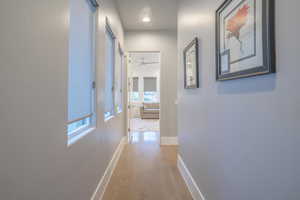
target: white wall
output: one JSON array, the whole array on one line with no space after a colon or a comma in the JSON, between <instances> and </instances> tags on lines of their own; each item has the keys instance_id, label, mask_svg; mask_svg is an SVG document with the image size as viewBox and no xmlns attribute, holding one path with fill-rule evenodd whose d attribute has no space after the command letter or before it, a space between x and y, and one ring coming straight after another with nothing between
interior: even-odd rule
<instances>
[{"instance_id":1,"label":"white wall","mask_svg":"<svg viewBox=\"0 0 300 200\"><path fill-rule=\"evenodd\" d=\"M299 64L299 54L300 50L299 39L300 34L298 9L300 5L300 1L296 0L283 1L276 0L276 16L277 74L220 82L216 82L215 77L215 11L224 0L186 0L179 1L178 30L179 61L178 68L178 93L179 99L178 114L180 154L207 200L283 200L300 200L299 190L300 186L300 161L299 157L300 149L300 108L299 75L300 71ZM183 85L183 66L182 53L183 49L196 35L200 39L200 88L195 90L184 90Z\"/></svg>"},{"instance_id":2,"label":"white wall","mask_svg":"<svg viewBox=\"0 0 300 200\"><path fill-rule=\"evenodd\" d=\"M160 97L161 98L160 105L161 112L160 115L160 128L161 136L168 137L177 136L177 107L175 103L177 96L177 42L177 35L176 31L171 31L166 30L162 31L130 31L125 33L125 43L126 51L161 51L161 83L160 88L161 92Z\"/></svg>"},{"instance_id":3,"label":"white wall","mask_svg":"<svg viewBox=\"0 0 300 200\"><path fill-rule=\"evenodd\" d=\"M68 30L69 0L39 1L25 1L12 0L0 2L0 24L1 28L0 45L0 137L0 199L15 200L19 199L26 200L85 200L90 199L112 155L124 134L125 121L122 113L105 124L103 120L104 72L104 16L109 16L113 29L123 45L123 32L119 17L112 1L108 0L102 0L102 8L100 8L97 50L97 98L97 129L68 148L67 143L67 128L68 50Z\"/></svg>"},{"instance_id":4,"label":"white wall","mask_svg":"<svg viewBox=\"0 0 300 200\"><path fill-rule=\"evenodd\" d=\"M134 77L138 77L139 79L139 91L141 96L144 92L144 77L156 77L157 81L157 91L160 92L160 65L158 64L144 65L140 66L142 65L131 64L128 69L129 71L128 75L132 78ZM140 98L141 102L143 101L142 97L141 99Z\"/></svg>"},{"instance_id":5,"label":"white wall","mask_svg":"<svg viewBox=\"0 0 300 200\"><path fill-rule=\"evenodd\" d=\"M144 92L144 78L147 77L151 77L156 78L157 90L158 94L160 91L160 68L159 64L157 65L148 65L141 67L133 67L130 74L129 72L129 74L131 78L134 77L138 77L139 79L139 89L140 97L140 102L143 102L143 100L142 96Z\"/></svg>"},{"instance_id":6,"label":"white wall","mask_svg":"<svg viewBox=\"0 0 300 200\"><path fill-rule=\"evenodd\" d=\"M132 61L128 67L128 76L132 78L134 77L138 77L139 79L139 87L140 99L140 103L144 102L142 96L144 92L144 77L156 77L157 79L157 91L160 92L160 64L151 64L143 65L139 63L133 62ZM148 58L146 62L152 62L154 61ZM134 54L131 54L131 60L133 56L134 58Z\"/></svg>"}]
</instances>

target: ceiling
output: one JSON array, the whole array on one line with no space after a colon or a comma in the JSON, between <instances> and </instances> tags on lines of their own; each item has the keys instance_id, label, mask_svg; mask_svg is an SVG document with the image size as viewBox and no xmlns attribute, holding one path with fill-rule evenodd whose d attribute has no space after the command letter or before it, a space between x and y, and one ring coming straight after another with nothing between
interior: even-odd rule
<instances>
[{"instance_id":1,"label":"ceiling","mask_svg":"<svg viewBox=\"0 0 300 200\"><path fill-rule=\"evenodd\" d=\"M126 31L133 30L163 30L167 29L169 30L173 30L177 28L177 0L116 0L117 6L118 7L122 22ZM150 14L151 22L147 23L142 23L142 19L146 14Z\"/></svg>"}]
</instances>

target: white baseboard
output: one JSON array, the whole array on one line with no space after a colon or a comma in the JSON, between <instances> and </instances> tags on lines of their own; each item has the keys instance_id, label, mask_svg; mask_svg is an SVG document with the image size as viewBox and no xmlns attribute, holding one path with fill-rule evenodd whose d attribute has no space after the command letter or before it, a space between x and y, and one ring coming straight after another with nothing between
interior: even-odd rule
<instances>
[{"instance_id":1,"label":"white baseboard","mask_svg":"<svg viewBox=\"0 0 300 200\"><path fill-rule=\"evenodd\" d=\"M160 140L161 143L159 144L164 145L178 145L178 137L161 137L161 142Z\"/></svg>"},{"instance_id":2,"label":"white baseboard","mask_svg":"<svg viewBox=\"0 0 300 200\"><path fill-rule=\"evenodd\" d=\"M127 137L123 137L116 150L113 155L113 156L106 169L92 197L91 196L91 200L100 200L102 199L107 186L115 169L120 157L125 145L127 142Z\"/></svg>"},{"instance_id":3,"label":"white baseboard","mask_svg":"<svg viewBox=\"0 0 300 200\"><path fill-rule=\"evenodd\" d=\"M183 178L193 198L193 200L205 200L205 199L198 186L192 176L185 164L180 155L178 153L178 158L177 165L181 175Z\"/></svg>"}]
</instances>

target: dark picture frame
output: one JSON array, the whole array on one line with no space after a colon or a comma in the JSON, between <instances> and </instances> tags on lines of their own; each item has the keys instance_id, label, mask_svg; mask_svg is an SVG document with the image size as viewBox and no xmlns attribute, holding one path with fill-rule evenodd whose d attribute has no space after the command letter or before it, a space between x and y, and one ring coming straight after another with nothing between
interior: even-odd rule
<instances>
[{"instance_id":1,"label":"dark picture frame","mask_svg":"<svg viewBox=\"0 0 300 200\"><path fill-rule=\"evenodd\" d=\"M252 32L249 31L247 34L254 34L248 37L252 39L251 41L247 38L246 44L252 44L247 46L246 53L252 50L252 54L242 57L241 54L234 54L240 56L240 59L230 60L233 56L231 54L229 45L226 45L231 37L236 39L236 43L237 45L239 40L241 47L243 41L239 38L241 30L241 23L246 23L243 18L248 12L249 7L245 7L246 3L250 2L246 0L227 0L216 10L216 80L218 81L235 79L268 74L276 72L276 61L275 38L275 4L274 0L251 0L254 8L251 8L255 16L251 15L253 22L249 23L248 27L251 27ZM259 10L256 6L257 3L262 3L261 8L260 22L256 17L257 10ZM258 65L252 64L250 59L254 58L261 61L256 63L263 63ZM239 30L236 32L229 32L234 28ZM235 8L233 3L238 4ZM243 54L245 51L240 47ZM235 68L231 70L231 69L234 64ZM235 18L231 21L230 17ZM259 23L263 26L258 26ZM256 38L257 35L261 37ZM238 67L242 68L240 71ZM257 44L263 44L261 45L255 45Z\"/></svg>"},{"instance_id":2,"label":"dark picture frame","mask_svg":"<svg viewBox=\"0 0 300 200\"><path fill-rule=\"evenodd\" d=\"M184 61L184 88L187 89L194 89L199 88L199 45L198 38L194 38L183 51ZM191 60L189 57L192 56L195 58Z\"/></svg>"}]
</instances>

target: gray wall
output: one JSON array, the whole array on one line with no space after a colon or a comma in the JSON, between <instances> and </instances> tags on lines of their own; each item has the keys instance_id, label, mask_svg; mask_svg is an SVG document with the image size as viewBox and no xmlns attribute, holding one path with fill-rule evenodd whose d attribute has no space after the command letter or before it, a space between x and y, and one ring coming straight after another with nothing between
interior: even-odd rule
<instances>
[{"instance_id":1,"label":"gray wall","mask_svg":"<svg viewBox=\"0 0 300 200\"><path fill-rule=\"evenodd\" d=\"M129 31L125 33L125 43L126 51L161 51L161 112L160 129L162 137L173 137L177 136L177 107L175 103L177 96L177 35L176 31L166 30L159 31Z\"/></svg>"},{"instance_id":2,"label":"gray wall","mask_svg":"<svg viewBox=\"0 0 300 200\"><path fill-rule=\"evenodd\" d=\"M125 120L123 113L106 123L103 122L104 71L104 15L109 16L114 31L123 44L123 32L119 18L111 0L102 0L102 6L99 17L97 71L98 94L97 107L97 129L68 148L66 127L67 119L67 103L68 63L68 30L69 0L39 1L27 1L11 0L0 2L0 25L1 29L0 44L0 158L0 199L11 200L21 199L26 200L85 200L90 199L112 156L112 155L124 134Z\"/></svg>"},{"instance_id":3,"label":"gray wall","mask_svg":"<svg viewBox=\"0 0 300 200\"><path fill-rule=\"evenodd\" d=\"M300 200L299 190L300 186L300 133L300 107L299 76L300 72L299 63L299 55L300 49L299 40L300 30L298 9L300 5L299 0L292 0L286 1L276 0L276 33L278 74L221 82L215 82L215 35L214 12L224 0L187 0L179 2L178 27L179 62L178 67L178 96L179 100L178 113L178 128L180 147L180 154L200 188L208 200L252 200L256 199L267 200ZM196 35L200 40L200 88L195 90L183 90L183 63L181 53L183 49Z\"/></svg>"}]
</instances>

